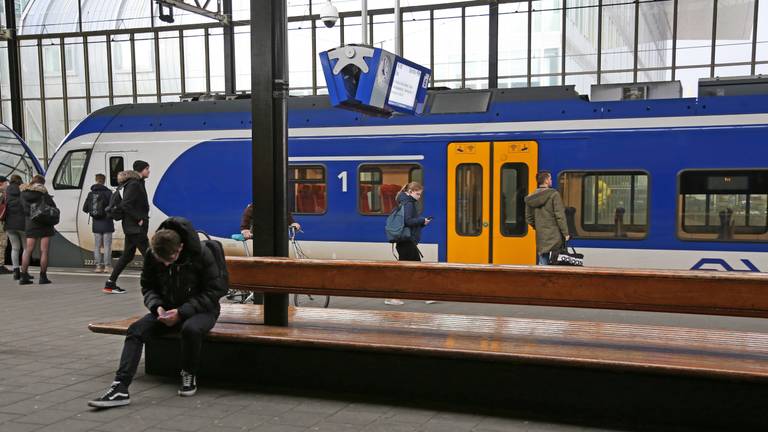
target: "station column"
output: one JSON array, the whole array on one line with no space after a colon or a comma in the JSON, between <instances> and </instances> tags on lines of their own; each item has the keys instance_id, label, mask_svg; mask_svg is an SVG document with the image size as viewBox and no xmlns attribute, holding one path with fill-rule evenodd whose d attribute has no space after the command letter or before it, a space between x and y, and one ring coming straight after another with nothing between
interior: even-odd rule
<instances>
[{"instance_id":1,"label":"station column","mask_svg":"<svg viewBox=\"0 0 768 432\"><path fill-rule=\"evenodd\" d=\"M286 48L287 44L285 0L251 0L251 23L252 165L253 209L254 225L252 250L255 256L288 257L287 197L286 184L287 158L287 113L288 77ZM288 325L288 294L267 294L264 298L264 320L267 325Z\"/></svg>"},{"instance_id":2,"label":"station column","mask_svg":"<svg viewBox=\"0 0 768 432\"><path fill-rule=\"evenodd\" d=\"M5 4L6 26L11 35L8 45L9 76L12 120L12 127L15 132L24 138L22 111L20 66L19 53L19 43L17 38L15 0L6 0Z\"/></svg>"}]
</instances>

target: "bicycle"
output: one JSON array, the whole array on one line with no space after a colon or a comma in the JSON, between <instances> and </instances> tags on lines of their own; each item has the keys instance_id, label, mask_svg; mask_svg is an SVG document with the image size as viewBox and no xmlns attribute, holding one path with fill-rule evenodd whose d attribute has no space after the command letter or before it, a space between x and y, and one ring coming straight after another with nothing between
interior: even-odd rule
<instances>
[{"instance_id":1,"label":"bicycle","mask_svg":"<svg viewBox=\"0 0 768 432\"><path fill-rule=\"evenodd\" d=\"M293 299L294 306L299 307L319 307L328 308L330 301L330 296L324 295L300 294L294 294ZM307 259L307 257L296 238L298 232L304 232L293 227L289 227L289 240L290 246L294 253L296 259Z\"/></svg>"},{"instance_id":2,"label":"bicycle","mask_svg":"<svg viewBox=\"0 0 768 432\"><path fill-rule=\"evenodd\" d=\"M236 303L244 304L252 301L254 297L254 294L250 292L245 292L230 288L225 298L228 300L234 301ZM231 235L231 239L242 242L243 248L244 248L245 256L251 256L250 251L248 247L247 240L241 233Z\"/></svg>"}]
</instances>

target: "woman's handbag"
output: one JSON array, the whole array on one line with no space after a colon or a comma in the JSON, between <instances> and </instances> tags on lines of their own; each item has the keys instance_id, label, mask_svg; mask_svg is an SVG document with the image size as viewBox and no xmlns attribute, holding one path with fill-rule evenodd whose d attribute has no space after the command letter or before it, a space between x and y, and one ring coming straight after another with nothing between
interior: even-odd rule
<instances>
[{"instance_id":1,"label":"woman's handbag","mask_svg":"<svg viewBox=\"0 0 768 432\"><path fill-rule=\"evenodd\" d=\"M572 253L568 251L568 246L567 241L563 243L563 246L559 252L553 254L551 265L578 266L583 266L583 261L584 255L577 252L575 248L571 246Z\"/></svg>"},{"instance_id":2,"label":"woman's handbag","mask_svg":"<svg viewBox=\"0 0 768 432\"><path fill-rule=\"evenodd\" d=\"M44 225L53 226L59 223L60 219L60 212L58 208L50 205L43 199L38 202L30 203L30 220L36 223Z\"/></svg>"}]
</instances>

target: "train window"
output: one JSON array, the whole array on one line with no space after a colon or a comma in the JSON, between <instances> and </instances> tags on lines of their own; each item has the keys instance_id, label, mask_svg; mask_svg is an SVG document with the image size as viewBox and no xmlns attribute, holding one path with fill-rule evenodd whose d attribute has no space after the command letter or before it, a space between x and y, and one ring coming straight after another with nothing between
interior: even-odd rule
<instances>
[{"instance_id":1,"label":"train window","mask_svg":"<svg viewBox=\"0 0 768 432\"><path fill-rule=\"evenodd\" d=\"M458 235L465 236L478 236L482 234L483 192L483 169L480 164L472 163L459 164L456 168L456 231Z\"/></svg>"},{"instance_id":2,"label":"train window","mask_svg":"<svg viewBox=\"0 0 768 432\"><path fill-rule=\"evenodd\" d=\"M289 211L299 214L320 214L325 213L327 205L327 197L325 167L316 165L310 166L295 165L289 167L289 183L288 187L293 199L289 200Z\"/></svg>"},{"instance_id":3,"label":"train window","mask_svg":"<svg viewBox=\"0 0 768 432\"><path fill-rule=\"evenodd\" d=\"M561 174L558 181L566 209L566 218L571 235L578 238L642 239L648 234L648 174L636 171L620 172L566 172Z\"/></svg>"},{"instance_id":4,"label":"train window","mask_svg":"<svg viewBox=\"0 0 768 432\"><path fill-rule=\"evenodd\" d=\"M53 186L56 190L67 189L81 189L90 153L90 150L76 150L69 152L65 155L61 164L60 164L54 177Z\"/></svg>"},{"instance_id":5,"label":"train window","mask_svg":"<svg viewBox=\"0 0 768 432\"><path fill-rule=\"evenodd\" d=\"M114 187L119 186L118 177L120 172L124 171L124 160L122 156L113 156L109 158L109 171L110 185Z\"/></svg>"},{"instance_id":6,"label":"train window","mask_svg":"<svg viewBox=\"0 0 768 432\"><path fill-rule=\"evenodd\" d=\"M420 165L412 164L382 164L380 165L362 165L359 170L358 178L359 208L359 213L370 215L389 214L397 206L396 197L404 184L415 181L423 184L423 171Z\"/></svg>"},{"instance_id":7,"label":"train window","mask_svg":"<svg viewBox=\"0 0 768 432\"><path fill-rule=\"evenodd\" d=\"M525 205L523 201L527 194L528 190L528 165L521 163L505 163L501 169L501 189L500 193L501 223L500 230L503 236L518 236L525 235L527 231L527 225L525 221Z\"/></svg>"},{"instance_id":8,"label":"train window","mask_svg":"<svg viewBox=\"0 0 768 432\"><path fill-rule=\"evenodd\" d=\"M685 240L730 241L768 241L768 170L719 170L715 171L683 171L679 177L678 212L678 237Z\"/></svg>"}]
</instances>

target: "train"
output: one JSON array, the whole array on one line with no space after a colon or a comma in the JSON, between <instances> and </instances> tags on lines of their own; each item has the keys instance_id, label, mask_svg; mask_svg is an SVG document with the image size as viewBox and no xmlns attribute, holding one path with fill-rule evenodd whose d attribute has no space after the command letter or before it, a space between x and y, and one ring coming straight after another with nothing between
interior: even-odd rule
<instances>
[{"instance_id":1,"label":"train","mask_svg":"<svg viewBox=\"0 0 768 432\"><path fill-rule=\"evenodd\" d=\"M289 97L288 124L288 205L295 219L302 225L301 244L307 257L326 259L396 260L383 229L401 185L414 180L424 184L422 211L434 220L423 232L420 246L425 261L494 264L535 264L535 231L526 223L524 198L536 188L535 173L548 169L563 199L573 239L568 243L584 255L585 266L768 272L768 95L753 94L648 100L592 101L576 93L572 85L547 88L431 91L424 115L378 118L330 107L327 96ZM244 254L243 244L230 238L239 231L240 214L251 199L251 101L244 99L107 106L91 114L67 135L51 159L47 172L50 189L62 213L51 255L52 265L79 266L92 264L93 239L88 215L80 210L96 173L105 173L110 187L117 187L117 174L139 158L152 164L147 189L151 201L150 232L169 216L182 216L224 243L227 255ZM122 235L118 227L114 248L119 254Z\"/></svg>"}]
</instances>

